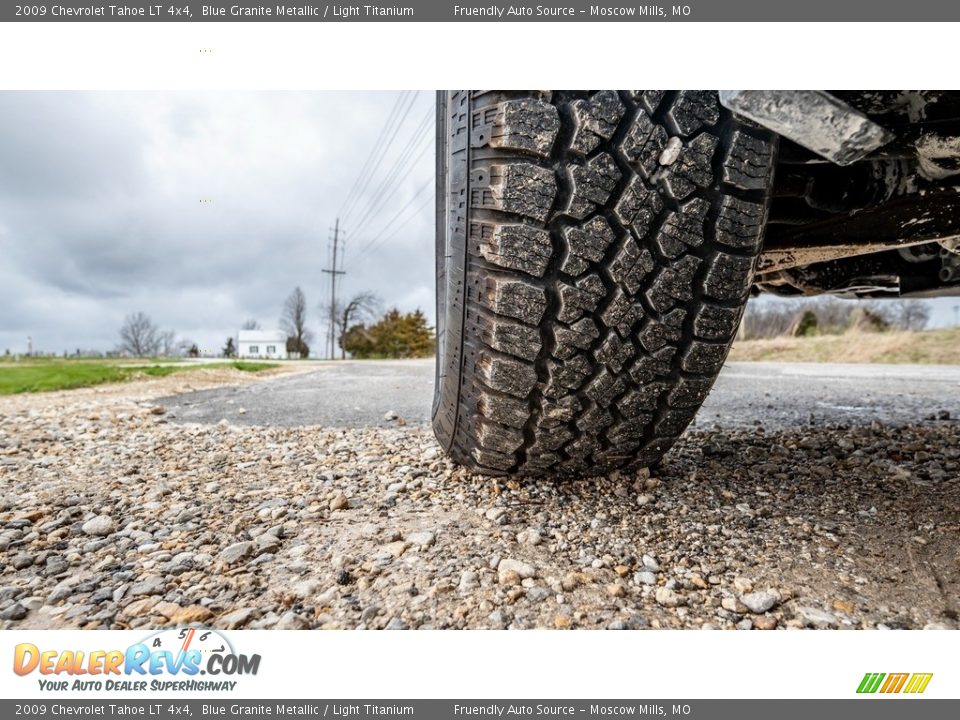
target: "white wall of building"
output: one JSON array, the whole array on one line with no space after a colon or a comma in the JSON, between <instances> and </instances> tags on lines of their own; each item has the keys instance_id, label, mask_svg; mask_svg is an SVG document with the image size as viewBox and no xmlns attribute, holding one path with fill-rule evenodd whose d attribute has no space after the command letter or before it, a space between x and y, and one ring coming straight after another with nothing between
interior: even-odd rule
<instances>
[{"instance_id":1,"label":"white wall of building","mask_svg":"<svg viewBox=\"0 0 960 720\"><path fill-rule=\"evenodd\" d=\"M242 359L283 359L287 358L286 347L286 334L280 331L250 330L241 330L238 335L237 347L238 357Z\"/></svg>"}]
</instances>

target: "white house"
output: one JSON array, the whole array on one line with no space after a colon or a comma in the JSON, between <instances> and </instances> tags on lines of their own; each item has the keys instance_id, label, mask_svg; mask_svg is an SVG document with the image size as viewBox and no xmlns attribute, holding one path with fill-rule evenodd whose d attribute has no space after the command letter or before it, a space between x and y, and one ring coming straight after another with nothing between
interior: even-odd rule
<instances>
[{"instance_id":1,"label":"white house","mask_svg":"<svg viewBox=\"0 0 960 720\"><path fill-rule=\"evenodd\" d=\"M238 343L237 352L239 358L258 359L287 359L286 344L286 334L278 330L240 330L238 336Z\"/></svg>"}]
</instances>

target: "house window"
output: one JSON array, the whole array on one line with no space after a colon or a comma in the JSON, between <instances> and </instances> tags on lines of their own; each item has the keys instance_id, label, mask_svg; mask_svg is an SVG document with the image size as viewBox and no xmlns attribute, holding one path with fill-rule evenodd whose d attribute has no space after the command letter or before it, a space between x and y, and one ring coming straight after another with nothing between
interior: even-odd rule
<instances>
[{"instance_id":1,"label":"house window","mask_svg":"<svg viewBox=\"0 0 960 720\"><path fill-rule=\"evenodd\" d=\"M276 346L270 345L269 344L266 348L266 353L269 354L275 354L276 352Z\"/></svg>"},{"instance_id":2,"label":"house window","mask_svg":"<svg viewBox=\"0 0 960 720\"><path fill-rule=\"evenodd\" d=\"M251 345L249 349L250 354L258 354L259 352L259 346L257 345Z\"/></svg>"}]
</instances>

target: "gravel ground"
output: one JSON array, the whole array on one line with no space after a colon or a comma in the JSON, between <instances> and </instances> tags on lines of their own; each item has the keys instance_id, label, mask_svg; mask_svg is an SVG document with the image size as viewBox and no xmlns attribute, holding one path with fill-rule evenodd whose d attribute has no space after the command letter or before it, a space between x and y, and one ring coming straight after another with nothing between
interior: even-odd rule
<instances>
[{"instance_id":1,"label":"gravel ground","mask_svg":"<svg viewBox=\"0 0 960 720\"><path fill-rule=\"evenodd\" d=\"M219 382L248 382L232 373L209 377L201 373L91 391L0 398L0 628L128 628L200 623L220 628L923 628L956 628L960 599L960 423L943 413L903 426L864 422L846 426L812 426L766 431L762 427L690 431L655 472L566 483L470 477L443 458L428 429L418 424L351 429L172 423L157 398Z\"/></svg>"}]
</instances>

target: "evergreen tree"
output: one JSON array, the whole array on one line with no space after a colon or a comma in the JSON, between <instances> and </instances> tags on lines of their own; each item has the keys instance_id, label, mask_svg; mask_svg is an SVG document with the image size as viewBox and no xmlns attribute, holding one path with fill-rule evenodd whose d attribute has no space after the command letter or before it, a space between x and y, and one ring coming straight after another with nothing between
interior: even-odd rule
<instances>
[{"instance_id":1,"label":"evergreen tree","mask_svg":"<svg viewBox=\"0 0 960 720\"><path fill-rule=\"evenodd\" d=\"M343 336L343 347L355 358L390 358L395 359L429 357L434 353L434 330L427 324L426 316L419 310L405 314L394 308L390 310L377 322L369 327L363 324L354 325Z\"/></svg>"}]
</instances>

